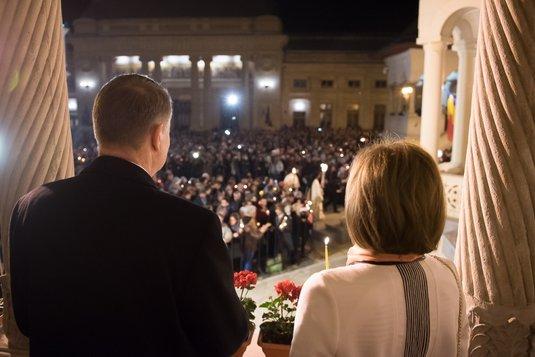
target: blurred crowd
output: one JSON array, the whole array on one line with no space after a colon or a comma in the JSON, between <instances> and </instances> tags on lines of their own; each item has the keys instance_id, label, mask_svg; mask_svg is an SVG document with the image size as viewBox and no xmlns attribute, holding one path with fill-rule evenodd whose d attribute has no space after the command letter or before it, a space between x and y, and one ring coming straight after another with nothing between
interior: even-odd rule
<instances>
[{"instance_id":1,"label":"blurred crowd","mask_svg":"<svg viewBox=\"0 0 535 357\"><path fill-rule=\"evenodd\" d=\"M298 262L306 257L315 221L322 219L327 208L335 213L342 207L345 187L350 163L359 148L375 138L373 133L363 133L354 129L332 130L312 128L283 128L276 131L250 131L242 132L226 130L200 133L188 132L174 134L166 165L154 178L160 189L214 211L220 218L222 225L222 236L232 258L235 270L247 269L262 272L280 269ZM76 172L80 171L97 155L95 142L85 141L76 146L75 152Z\"/></svg>"}]
</instances>

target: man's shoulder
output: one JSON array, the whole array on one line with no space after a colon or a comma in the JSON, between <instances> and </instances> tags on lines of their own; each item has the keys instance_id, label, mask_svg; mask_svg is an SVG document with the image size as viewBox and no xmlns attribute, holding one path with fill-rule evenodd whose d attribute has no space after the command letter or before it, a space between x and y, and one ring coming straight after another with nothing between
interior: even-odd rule
<instances>
[{"instance_id":1,"label":"man's shoulder","mask_svg":"<svg viewBox=\"0 0 535 357\"><path fill-rule=\"evenodd\" d=\"M19 205L23 205L28 206L35 203L53 198L63 191L68 189L73 186L74 183L77 179L77 177L71 177L44 184L33 189L24 195L19 199Z\"/></svg>"},{"instance_id":2,"label":"man's shoulder","mask_svg":"<svg viewBox=\"0 0 535 357\"><path fill-rule=\"evenodd\" d=\"M214 212L184 199L171 194L167 193L163 191L156 191L156 199L162 203L168 209L168 213L172 214L177 213L185 214L188 216L196 217L202 219L210 220L211 219L217 218Z\"/></svg>"}]
</instances>

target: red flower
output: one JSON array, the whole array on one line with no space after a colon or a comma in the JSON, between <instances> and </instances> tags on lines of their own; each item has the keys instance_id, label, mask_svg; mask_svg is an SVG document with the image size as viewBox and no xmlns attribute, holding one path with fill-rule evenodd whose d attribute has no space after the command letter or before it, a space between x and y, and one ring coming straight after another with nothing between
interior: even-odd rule
<instances>
[{"instance_id":1,"label":"red flower","mask_svg":"<svg viewBox=\"0 0 535 357\"><path fill-rule=\"evenodd\" d=\"M299 299L302 287L303 286L296 286L292 291L290 300L293 301L298 301Z\"/></svg>"},{"instance_id":2,"label":"red flower","mask_svg":"<svg viewBox=\"0 0 535 357\"><path fill-rule=\"evenodd\" d=\"M279 282L274 286L276 293L280 296L293 302L297 301L299 298L301 290L301 286L296 285L293 281L289 280L285 280Z\"/></svg>"},{"instance_id":3,"label":"red flower","mask_svg":"<svg viewBox=\"0 0 535 357\"><path fill-rule=\"evenodd\" d=\"M235 288L242 289L252 289L257 282L257 274L253 272L245 270L246 271L235 272L234 275L234 284Z\"/></svg>"}]
</instances>

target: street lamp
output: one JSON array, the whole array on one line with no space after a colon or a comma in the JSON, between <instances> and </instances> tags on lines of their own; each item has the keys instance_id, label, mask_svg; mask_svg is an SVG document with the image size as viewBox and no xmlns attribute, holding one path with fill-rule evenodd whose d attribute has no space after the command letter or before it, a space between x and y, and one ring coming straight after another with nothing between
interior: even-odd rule
<instances>
[{"instance_id":1,"label":"street lamp","mask_svg":"<svg viewBox=\"0 0 535 357\"><path fill-rule=\"evenodd\" d=\"M238 95L234 93L231 93L226 96L226 104L231 107L236 107L234 106L238 105L240 99Z\"/></svg>"},{"instance_id":2,"label":"street lamp","mask_svg":"<svg viewBox=\"0 0 535 357\"><path fill-rule=\"evenodd\" d=\"M401 93L406 97L407 97L413 93L414 92L414 88L411 86L405 86L401 89Z\"/></svg>"},{"instance_id":3,"label":"street lamp","mask_svg":"<svg viewBox=\"0 0 535 357\"><path fill-rule=\"evenodd\" d=\"M79 83L80 87L85 88L83 89L89 90L95 87L96 86L96 82L94 80L90 79L83 79L79 81Z\"/></svg>"}]
</instances>

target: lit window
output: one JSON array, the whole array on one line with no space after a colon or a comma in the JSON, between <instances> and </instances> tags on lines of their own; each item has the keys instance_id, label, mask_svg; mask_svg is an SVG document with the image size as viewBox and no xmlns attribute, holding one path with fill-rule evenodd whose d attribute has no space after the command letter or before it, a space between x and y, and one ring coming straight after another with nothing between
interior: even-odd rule
<instances>
[{"instance_id":1,"label":"lit window","mask_svg":"<svg viewBox=\"0 0 535 357\"><path fill-rule=\"evenodd\" d=\"M307 106L305 101L303 100L295 100L292 106L294 111L299 112L303 112L305 111Z\"/></svg>"},{"instance_id":2,"label":"lit window","mask_svg":"<svg viewBox=\"0 0 535 357\"><path fill-rule=\"evenodd\" d=\"M69 111L77 111L78 107L78 103L76 98L69 98L68 101L68 107Z\"/></svg>"}]
</instances>

